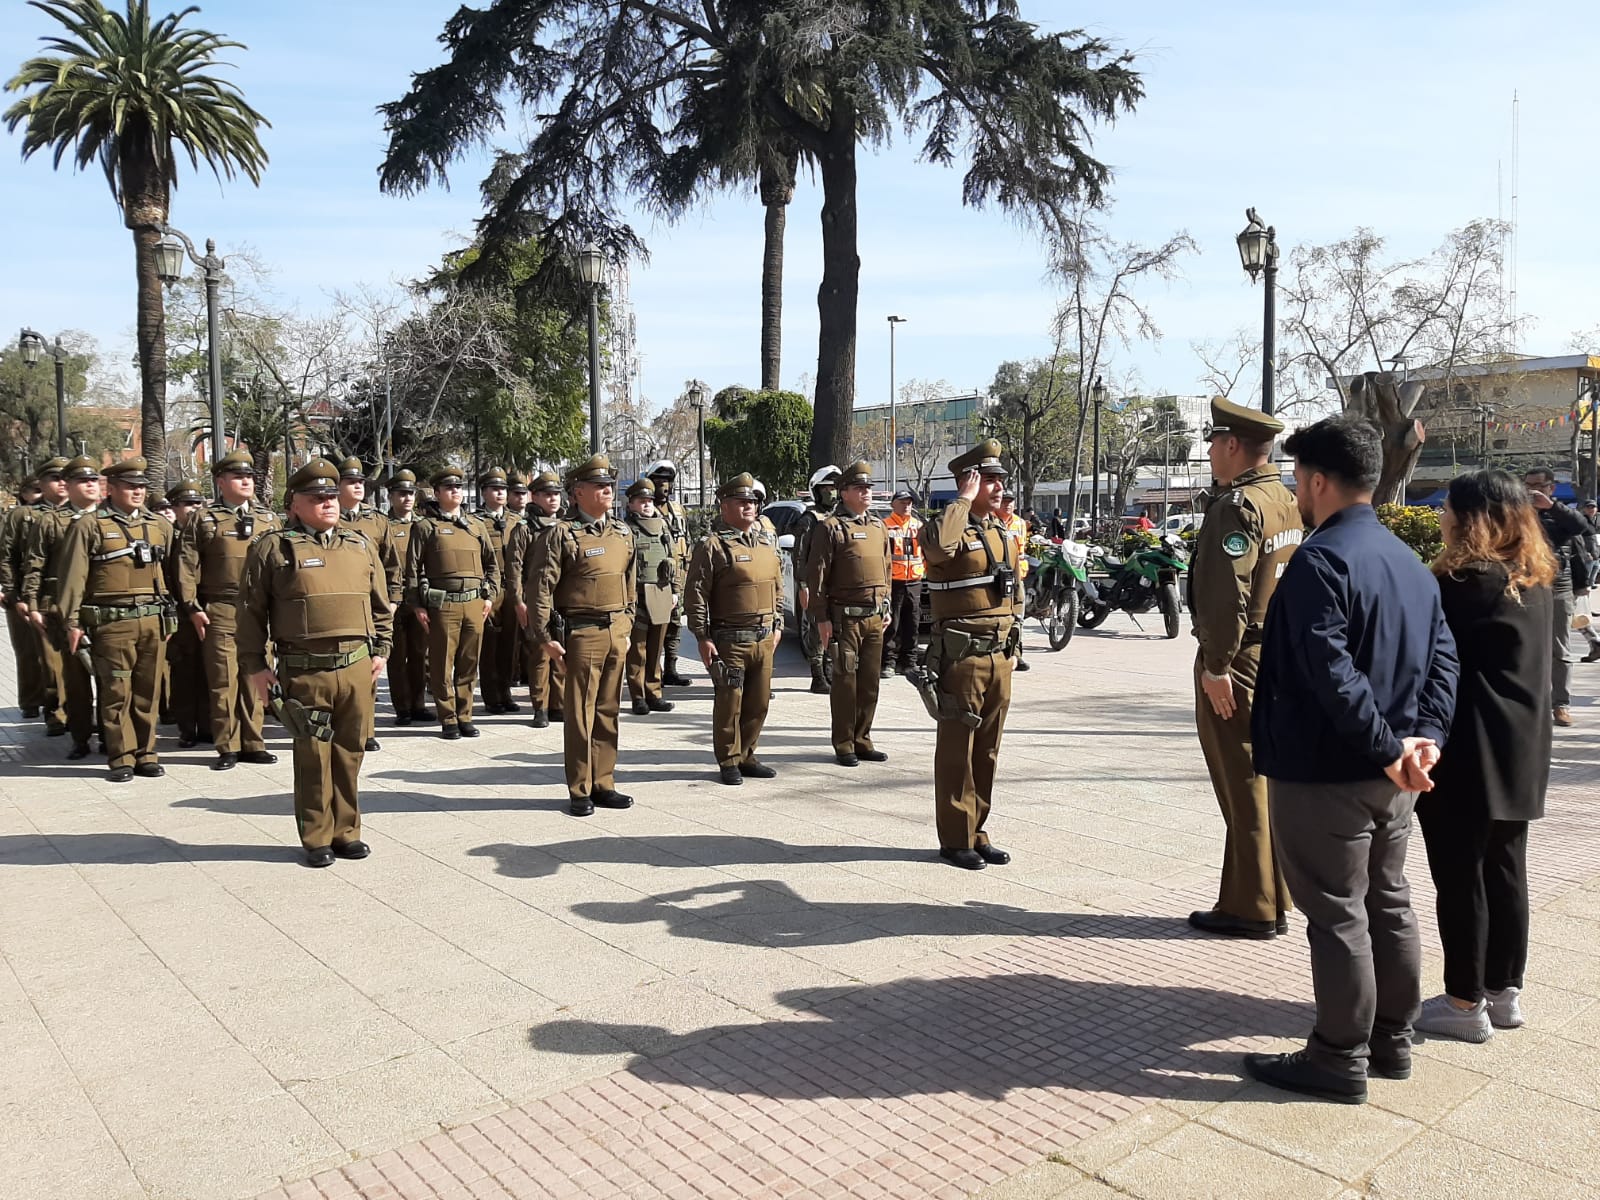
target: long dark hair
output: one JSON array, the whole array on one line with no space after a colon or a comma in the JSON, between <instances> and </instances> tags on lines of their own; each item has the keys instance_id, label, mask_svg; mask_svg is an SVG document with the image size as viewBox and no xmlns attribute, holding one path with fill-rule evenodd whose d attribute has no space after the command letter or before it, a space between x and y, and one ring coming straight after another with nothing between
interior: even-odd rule
<instances>
[{"instance_id":1,"label":"long dark hair","mask_svg":"<svg viewBox=\"0 0 1600 1200\"><path fill-rule=\"evenodd\" d=\"M1432 570L1438 575L1450 574L1471 563L1496 563L1507 569L1507 591L1514 596L1526 587L1551 585L1557 572L1557 563L1522 481L1503 470L1489 469L1465 473L1450 481L1446 500L1457 523L1456 537L1435 559Z\"/></svg>"}]
</instances>

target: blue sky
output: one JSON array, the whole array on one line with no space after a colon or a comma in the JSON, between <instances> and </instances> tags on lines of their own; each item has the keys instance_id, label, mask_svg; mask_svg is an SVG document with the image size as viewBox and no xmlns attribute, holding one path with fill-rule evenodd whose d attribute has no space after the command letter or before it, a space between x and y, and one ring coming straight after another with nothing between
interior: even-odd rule
<instances>
[{"instance_id":1,"label":"blue sky","mask_svg":"<svg viewBox=\"0 0 1600 1200\"><path fill-rule=\"evenodd\" d=\"M1592 216L1600 183L1587 4L1127 3L1023 0L1024 15L1050 28L1084 27L1136 52L1148 95L1136 113L1096 133L1096 153L1117 169L1107 226L1118 239L1154 242L1186 229L1201 247L1177 283L1147 292L1164 341L1118 352L1112 370L1158 392L1196 392L1200 370L1189 343L1259 324L1260 296L1241 272L1232 240L1250 203L1277 225L1282 243L1332 240L1363 224L1379 230L1398 254L1422 254L1463 222L1497 213L1497 161L1509 175L1512 90L1522 97L1520 310L1537 318L1525 347L1551 353L1567 348L1572 330L1600 326ZM222 252L247 243L269 264L278 296L316 312L334 289L411 277L468 236L476 213L480 161L462 163L444 188L403 200L379 195L375 175L384 145L375 105L403 94L411 73L441 61L436 37L455 0L212 1L193 22L245 42L232 77L274 126L263 135L272 160L261 189L186 173L174 200L173 221L198 241L215 236ZM882 403L888 391L887 313L908 317L898 334L900 378L942 379L961 389L987 385L999 361L1044 353L1054 300L1038 238L997 212L962 208L959 172L918 163L903 139L862 159L860 177L862 272L857 403ZM716 386L757 380L761 211L753 195L727 194L675 225L642 224L653 258L633 272L645 395L659 406L696 375ZM23 165L11 137L0 154L0 211L8 215L0 306L6 328L87 329L109 354L132 357L132 245L99 174L53 173L44 157ZM820 189L804 180L789 214L784 381L815 371ZM43 14L10 0L0 10L0 66L8 75L49 27Z\"/></svg>"}]
</instances>

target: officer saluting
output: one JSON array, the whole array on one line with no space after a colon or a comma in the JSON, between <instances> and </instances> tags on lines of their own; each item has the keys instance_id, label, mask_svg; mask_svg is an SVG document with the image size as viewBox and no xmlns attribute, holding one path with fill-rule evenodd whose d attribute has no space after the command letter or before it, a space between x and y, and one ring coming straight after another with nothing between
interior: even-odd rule
<instances>
[{"instance_id":1,"label":"officer saluting","mask_svg":"<svg viewBox=\"0 0 1600 1200\"><path fill-rule=\"evenodd\" d=\"M634 535L638 595L627 661L627 681L634 715L673 711L674 705L662 698L662 659L669 623L677 609L677 553L672 531L655 506L655 490L649 479L637 480L627 490L628 512L626 520Z\"/></svg>"},{"instance_id":2,"label":"officer saluting","mask_svg":"<svg viewBox=\"0 0 1600 1200\"><path fill-rule=\"evenodd\" d=\"M156 756L156 707L167 638L176 630L176 612L164 578L163 562L171 552L171 525L144 507L148 484L145 458L134 457L105 468L110 499L92 515L74 522L63 545L57 606L60 620L67 631L67 653L76 654L86 635L91 639L103 737L109 754L110 782L125 782L134 776L159 777L165 773Z\"/></svg>"},{"instance_id":3,"label":"officer saluting","mask_svg":"<svg viewBox=\"0 0 1600 1200\"><path fill-rule=\"evenodd\" d=\"M416 476L409 470L401 469L388 482L389 505L387 550L384 559L391 601L394 606L393 643L388 662L389 691L397 726L408 726L414 721L426 723L434 718L426 705L427 635L412 607L402 604L405 571L411 535L419 518L415 512L417 495Z\"/></svg>"},{"instance_id":4,"label":"officer saluting","mask_svg":"<svg viewBox=\"0 0 1600 1200\"><path fill-rule=\"evenodd\" d=\"M268 700L272 686L282 684L281 716L294 737L294 796L297 825L310 867L327 867L336 856L358 859L371 853L361 836L357 781L364 754L364 731L370 726L374 682L382 671L390 643L391 617L385 570L373 542L340 525L337 469L327 460L313 459L289 478L290 516L289 527L259 536L251 547L242 577L237 639L241 664L260 700ZM267 666L268 638L277 650L277 674Z\"/></svg>"},{"instance_id":5,"label":"officer saluting","mask_svg":"<svg viewBox=\"0 0 1600 1200\"><path fill-rule=\"evenodd\" d=\"M925 703L936 718L935 807L941 857L962 868L975 870L1010 862L1010 855L992 844L984 828L990 810L1000 741L1009 701L1022 604L1014 551L998 516L1006 473L1000 460L1001 444L990 438L948 463L959 494L922 530L933 630L917 682Z\"/></svg>"},{"instance_id":6,"label":"officer saluting","mask_svg":"<svg viewBox=\"0 0 1600 1200\"><path fill-rule=\"evenodd\" d=\"M1203 497L1205 519L1197 535L1189 576L1189 603L1199 647L1195 667L1197 732L1227 829L1219 899L1214 909L1192 912L1187 921L1196 929L1225 935L1266 939L1287 930L1283 915L1292 904L1272 847L1266 780L1255 775L1252 763L1251 708L1259 666L1263 622L1278 579L1303 538L1303 523L1295 501L1270 459L1273 442L1284 426L1274 418L1219 398L1212 401L1208 456L1217 485Z\"/></svg>"},{"instance_id":7,"label":"officer saluting","mask_svg":"<svg viewBox=\"0 0 1600 1200\"><path fill-rule=\"evenodd\" d=\"M735 476L717 489L722 525L694 546L684 591L689 630L699 643L701 657L714 682L713 744L723 784L741 785L744 777L773 778L777 771L755 759L755 749L770 705L773 658L782 633L783 591L781 563L774 539L757 526L754 481L748 473Z\"/></svg>"},{"instance_id":8,"label":"officer saluting","mask_svg":"<svg viewBox=\"0 0 1600 1200\"><path fill-rule=\"evenodd\" d=\"M472 721L474 688L479 667L484 623L492 609L499 589L498 559L489 527L462 509L464 478L460 471L448 468L437 472L430 481L440 513L417 522L412 532L406 574L406 595L428 637L430 685L441 723L441 736L447 740L479 736Z\"/></svg>"},{"instance_id":9,"label":"officer saluting","mask_svg":"<svg viewBox=\"0 0 1600 1200\"><path fill-rule=\"evenodd\" d=\"M813 530L806 553L809 607L824 647L831 646L833 661L831 693L832 743L838 764L853 767L862 761L885 762L888 754L873 747L870 732L878 701L890 588L890 553L888 532L882 521L869 512L872 482L869 463L860 460L843 469L838 480L840 507Z\"/></svg>"},{"instance_id":10,"label":"officer saluting","mask_svg":"<svg viewBox=\"0 0 1600 1200\"><path fill-rule=\"evenodd\" d=\"M565 479L574 504L572 515L547 534L530 577L528 634L535 647L564 666L564 760L570 812L576 816L591 816L596 806L617 809L631 808L633 799L615 789L619 706L637 588L633 535L627 525L610 517L615 481L607 456L597 455L569 470ZM554 617L561 618L563 637L554 637L550 626Z\"/></svg>"},{"instance_id":11,"label":"officer saluting","mask_svg":"<svg viewBox=\"0 0 1600 1200\"><path fill-rule=\"evenodd\" d=\"M560 526L561 481L554 472L544 471L537 474L530 482L530 495L523 519L514 531L510 545L507 587L521 627L527 631L530 601L536 579L543 566L543 555L552 532ZM555 661L544 654L541 645L529 634L528 675L534 728L547 728L551 720L562 721L562 675ZM561 641L559 630L549 630L550 635Z\"/></svg>"},{"instance_id":12,"label":"officer saluting","mask_svg":"<svg viewBox=\"0 0 1600 1200\"><path fill-rule=\"evenodd\" d=\"M246 557L254 539L280 525L274 512L255 501L254 463L249 451L237 450L223 456L213 467L215 499L211 505L179 524L178 601L197 635L210 701L210 723L217 757L212 770L230 770L240 761L263 764L276 763L277 757L266 749L263 733L264 709L242 677L237 648L237 611Z\"/></svg>"}]
</instances>

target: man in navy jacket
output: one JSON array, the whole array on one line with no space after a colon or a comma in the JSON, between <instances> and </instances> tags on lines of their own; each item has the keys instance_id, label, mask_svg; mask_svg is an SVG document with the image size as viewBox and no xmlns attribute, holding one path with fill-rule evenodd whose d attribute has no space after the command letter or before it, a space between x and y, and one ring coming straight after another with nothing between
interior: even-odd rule
<instances>
[{"instance_id":1,"label":"man in navy jacket","mask_svg":"<svg viewBox=\"0 0 1600 1200\"><path fill-rule=\"evenodd\" d=\"M1413 552L1379 524L1370 502L1381 468L1381 435L1370 422L1348 415L1320 421L1288 438L1284 449L1296 458L1296 502L1314 532L1289 562L1268 610L1252 731L1256 771L1268 779L1273 837L1291 894L1307 918L1318 1019L1304 1050L1288 1055L1247 1054L1247 1073L1276 1087L1347 1103L1365 1101L1368 1071L1397 1079L1409 1076L1411 1027L1420 1005L1420 945L1404 867L1415 795L1432 787L1428 772L1438 760L1453 714L1459 665L1434 578Z\"/></svg>"}]
</instances>

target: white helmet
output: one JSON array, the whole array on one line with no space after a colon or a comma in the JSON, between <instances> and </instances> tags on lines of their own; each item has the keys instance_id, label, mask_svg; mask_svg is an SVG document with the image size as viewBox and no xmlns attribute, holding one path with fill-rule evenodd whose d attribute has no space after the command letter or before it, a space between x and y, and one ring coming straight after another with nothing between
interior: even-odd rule
<instances>
[{"instance_id":1,"label":"white helmet","mask_svg":"<svg viewBox=\"0 0 1600 1200\"><path fill-rule=\"evenodd\" d=\"M752 489L756 495L759 504L765 504L768 496L767 490L764 484L758 479L753 479L752 484Z\"/></svg>"},{"instance_id":2,"label":"white helmet","mask_svg":"<svg viewBox=\"0 0 1600 1200\"><path fill-rule=\"evenodd\" d=\"M840 468L830 464L816 471L810 478L809 485L812 489L823 486L836 484L841 474Z\"/></svg>"},{"instance_id":3,"label":"white helmet","mask_svg":"<svg viewBox=\"0 0 1600 1200\"><path fill-rule=\"evenodd\" d=\"M646 478L654 478L661 474L675 478L678 472L674 463L669 460L660 460L650 466L644 473Z\"/></svg>"}]
</instances>

